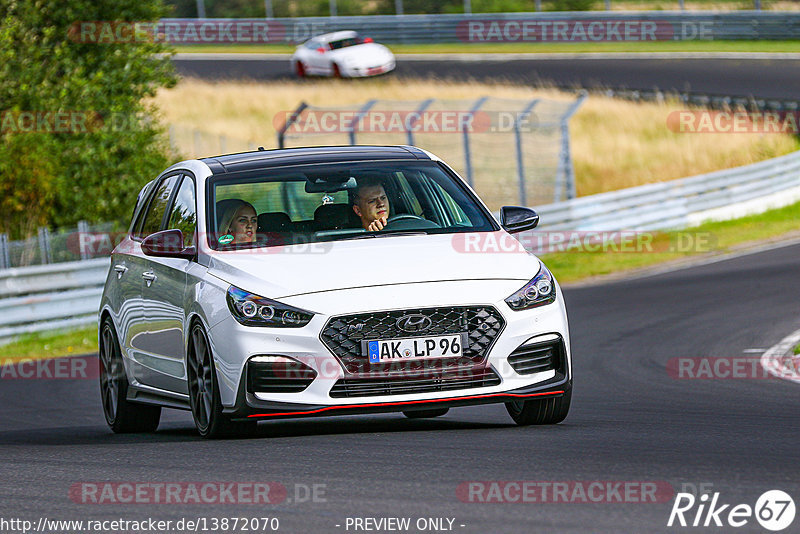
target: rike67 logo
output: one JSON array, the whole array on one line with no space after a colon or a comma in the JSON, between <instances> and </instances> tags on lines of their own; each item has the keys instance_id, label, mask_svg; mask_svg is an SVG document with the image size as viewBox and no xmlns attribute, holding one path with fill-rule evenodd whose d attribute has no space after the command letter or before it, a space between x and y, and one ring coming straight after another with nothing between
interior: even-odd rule
<instances>
[{"instance_id":1,"label":"rike67 logo","mask_svg":"<svg viewBox=\"0 0 800 534\"><path fill-rule=\"evenodd\" d=\"M792 524L796 513L794 500L787 493L780 490L771 490L762 494L757 500L754 507L747 504L738 504L734 505L720 501L720 492L715 492L710 498L708 494L701 494L698 499L690 493L677 493L667 524L668 527L676 526L687 527L730 527L737 528L747 525L753 518L764 528L771 531L782 531Z\"/></svg>"}]
</instances>

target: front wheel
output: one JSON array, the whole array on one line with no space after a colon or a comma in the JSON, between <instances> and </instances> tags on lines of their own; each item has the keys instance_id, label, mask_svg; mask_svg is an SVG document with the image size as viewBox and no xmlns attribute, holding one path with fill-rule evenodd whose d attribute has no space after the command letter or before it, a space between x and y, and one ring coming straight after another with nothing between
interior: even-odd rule
<instances>
[{"instance_id":1,"label":"front wheel","mask_svg":"<svg viewBox=\"0 0 800 534\"><path fill-rule=\"evenodd\" d=\"M106 422L114 433L137 433L154 432L160 423L161 407L132 403L127 400L128 382L116 333L110 319L105 319L100 327L99 340L100 387L102 404Z\"/></svg>"},{"instance_id":2,"label":"front wheel","mask_svg":"<svg viewBox=\"0 0 800 534\"><path fill-rule=\"evenodd\" d=\"M568 414L571 402L571 389L559 397L554 397L521 401L513 401L505 403L508 413L517 424L518 426L557 424L564 420Z\"/></svg>"},{"instance_id":3,"label":"front wheel","mask_svg":"<svg viewBox=\"0 0 800 534\"><path fill-rule=\"evenodd\" d=\"M256 421L234 422L223 414L215 368L208 339L202 325L195 323L191 330L191 341L187 358L187 376L191 410L198 433L205 438L216 438L253 433L257 429Z\"/></svg>"}]
</instances>

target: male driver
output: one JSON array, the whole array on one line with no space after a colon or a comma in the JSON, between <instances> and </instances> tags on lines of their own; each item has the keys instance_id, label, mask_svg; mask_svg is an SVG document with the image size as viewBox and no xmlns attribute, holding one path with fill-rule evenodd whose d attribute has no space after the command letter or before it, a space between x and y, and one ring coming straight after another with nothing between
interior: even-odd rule
<instances>
[{"instance_id":1,"label":"male driver","mask_svg":"<svg viewBox=\"0 0 800 534\"><path fill-rule=\"evenodd\" d=\"M378 180L364 180L359 185L355 192L353 210L360 217L363 228L368 231L377 231L381 230L386 226L390 211L388 199L383 186Z\"/></svg>"}]
</instances>

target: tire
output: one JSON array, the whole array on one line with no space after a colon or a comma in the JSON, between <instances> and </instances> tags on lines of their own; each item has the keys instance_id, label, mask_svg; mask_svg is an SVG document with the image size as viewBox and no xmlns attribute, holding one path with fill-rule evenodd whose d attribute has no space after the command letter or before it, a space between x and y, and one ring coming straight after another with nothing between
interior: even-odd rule
<instances>
[{"instance_id":1,"label":"tire","mask_svg":"<svg viewBox=\"0 0 800 534\"><path fill-rule=\"evenodd\" d=\"M222 404L220 398L217 376L207 336L203 328L199 323L195 323L190 330L190 342L187 357L187 376L191 410L197 430L201 437L211 439L249 435L253 434L257 428L257 422L253 421L237 422L232 421L222 413Z\"/></svg>"},{"instance_id":2,"label":"tire","mask_svg":"<svg viewBox=\"0 0 800 534\"><path fill-rule=\"evenodd\" d=\"M114 433L145 433L154 432L160 423L161 407L134 403L127 401L128 382L116 333L111 320L107 318L102 322L99 333L100 391L104 414L107 423Z\"/></svg>"},{"instance_id":3,"label":"tire","mask_svg":"<svg viewBox=\"0 0 800 534\"><path fill-rule=\"evenodd\" d=\"M305 78L306 76L306 71L304 66L301 61L297 61L295 64L295 69L296 75L300 78Z\"/></svg>"},{"instance_id":4,"label":"tire","mask_svg":"<svg viewBox=\"0 0 800 534\"><path fill-rule=\"evenodd\" d=\"M341 79L342 75L339 67L336 63L332 63L332 75L334 78Z\"/></svg>"},{"instance_id":5,"label":"tire","mask_svg":"<svg viewBox=\"0 0 800 534\"><path fill-rule=\"evenodd\" d=\"M449 408L440 408L436 409L419 410L411 411L404 411L403 413L407 418L412 419L432 418L437 417L443 416L449 412Z\"/></svg>"},{"instance_id":6,"label":"tire","mask_svg":"<svg viewBox=\"0 0 800 534\"><path fill-rule=\"evenodd\" d=\"M522 401L514 401L505 403L508 412L517 425L523 426L532 425L540 425L557 424L564 420L568 414L571 402L571 389L559 397L555 397Z\"/></svg>"}]
</instances>

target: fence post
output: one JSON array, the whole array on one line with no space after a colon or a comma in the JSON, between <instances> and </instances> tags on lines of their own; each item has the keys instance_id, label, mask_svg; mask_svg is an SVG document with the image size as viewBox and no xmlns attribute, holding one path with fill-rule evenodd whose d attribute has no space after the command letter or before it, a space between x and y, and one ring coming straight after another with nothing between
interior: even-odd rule
<instances>
[{"instance_id":1,"label":"fence post","mask_svg":"<svg viewBox=\"0 0 800 534\"><path fill-rule=\"evenodd\" d=\"M572 163L569 135L568 121L577 110L589 94L585 91L581 91L577 99L567 110L560 120L561 140L561 144L556 179L556 184L554 190L554 202L561 201L562 189L566 188L566 196L568 200L576 197L576 189L573 162Z\"/></svg>"},{"instance_id":2,"label":"fence post","mask_svg":"<svg viewBox=\"0 0 800 534\"><path fill-rule=\"evenodd\" d=\"M464 128L462 132L465 157L465 161L467 177L467 181L471 188L474 186L473 181L473 172L471 162L471 156L469 140L469 134L468 129ZM469 112L468 116L469 120L468 124L471 124L471 120L474 115L485 102L488 98L486 95L477 100Z\"/></svg>"},{"instance_id":3,"label":"fence post","mask_svg":"<svg viewBox=\"0 0 800 534\"><path fill-rule=\"evenodd\" d=\"M337 16L337 5L336 0L329 0L330 17L334 17Z\"/></svg>"},{"instance_id":4,"label":"fence post","mask_svg":"<svg viewBox=\"0 0 800 534\"><path fill-rule=\"evenodd\" d=\"M403 0L395 0L395 7L396 15L403 15L404 11L403 6Z\"/></svg>"},{"instance_id":5,"label":"fence post","mask_svg":"<svg viewBox=\"0 0 800 534\"><path fill-rule=\"evenodd\" d=\"M193 155L195 158L200 157L200 152L199 148L200 140L200 131L194 128L193 133L193 149L194 153Z\"/></svg>"},{"instance_id":6,"label":"fence post","mask_svg":"<svg viewBox=\"0 0 800 534\"><path fill-rule=\"evenodd\" d=\"M414 143L413 131L412 129L414 125L420 117L423 112L434 102L434 99L426 99L415 112L408 124L407 137L407 144L413 147Z\"/></svg>"},{"instance_id":7,"label":"fence post","mask_svg":"<svg viewBox=\"0 0 800 534\"><path fill-rule=\"evenodd\" d=\"M269 19L274 18L272 2L272 0L264 0L265 2L265 14L267 19Z\"/></svg>"},{"instance_id":8,"label":"fence post","mask_svg":"<svg viewBox=\"0 0 800 534\"><path fill-rule=\"evenodd\" d=\"M302 112L308 107L307 103L303 101L287 119L277 134L278 148L284 148L284 142L285 134L289 127L296 122Z\"/></svg>"},{"instance_id":9,"label":"fence post","mask_svg":"<svg viewBox=\"0 0 800 534\"><path fill-rule=\"evenodd\" d=\"M220 154L224 154L228 151L226 149L227 141L226 136L224 135L220 135L219 138L219 144Z\"/></svg>"},{"instance_id":10,"label":"fence post","mask_svg":"<svg viewBox=\"0 0 800 534\"><path fill-rule=\"evenodd\" d=\"M527 206L525 177L523 159L521 138L520 123L532 110L538 103L540 99L534 99L528 103L522 112L518 114L514 122L514 127L516 150L519 196L519 206Z\"/></svg>"},{"instance_id":11,"label":"fence post","mask_svg":"<svg viewBox=\"0 0 800 534\"><path fill-rule=\"evenodd\" d=\"M83 245L85 241L83 236L89 234L89 227L87 222L81 219L78 223L78 242L81 260L86 260L90 259L89 255L85 249Z\"/></svg>"},{"instance_id":12,"label":"fence post","mask_svg":"<svg viewBox=\"0 0 800 534\"><path fill-rule=\"evenodd\" d=\"M353 119L348 126L348 130L350 145L356 145L356 139L355 130L360 121L363 117L369 110L369 109L378 101L374 99L369 101L361 108Z\"/></svg>"},{"instance_id":13,"label":"fence post","mask_svg":"<svg viewBox=\"0 0 800 534\"><path fill-rule=\"evenodd\" d=\"M10 263L8 237L6 233L0 233L0 269L6 269L11 267Z\"/></svg>"},{"instance_id":14,"label":"fence post","mask_svg":"<svg viewBox=\"0 0 800 534\"><path fill-rule=\"evenodd\" d=\"M50 246L50 239L49 230L45 227L40 227L38 230L38 238L41 256L41 264L47 264L52 263L52 254Z\"/></svg>"}]
</instances>

